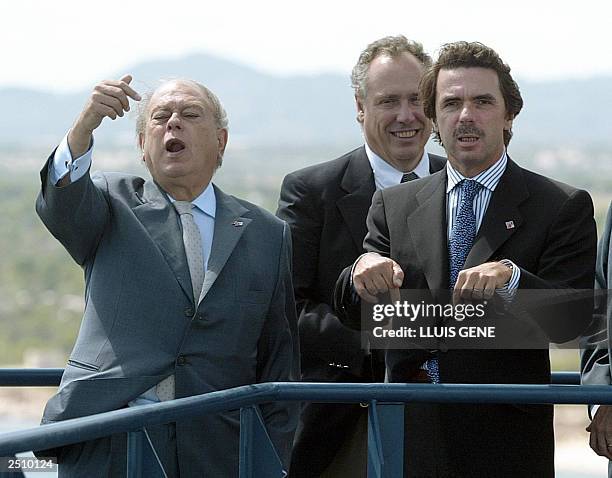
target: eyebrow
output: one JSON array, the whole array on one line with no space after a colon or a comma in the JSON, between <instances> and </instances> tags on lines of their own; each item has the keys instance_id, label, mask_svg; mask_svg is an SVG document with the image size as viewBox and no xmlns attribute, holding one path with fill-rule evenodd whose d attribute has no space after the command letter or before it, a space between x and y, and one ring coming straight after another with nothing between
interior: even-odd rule
<instances>
[{"instance_id":1,"label":"eyebrow","mask_svg":"<svg viewBox=\"0 0 612 478\"><path fill-rule=\"evenodd\" d=\"M496 98L494 95L487 93L485 94L478 95L473 98L476 100L496 100Z\"/></svg>"},{"instance_id":2,"label":"eyebrow","mask_svg":"<svg viewBox=\"0 0 612 478\"><path fill-rule=\"evenodd\" d=\"M197 108L205 112L205 107L200 102L191 101L180 105L181 111L190 108ZM155 107L151 108L150 112L153 113L162 110L162 111L172 109L174 101L170 101L170 102L163 104L156 105Z\"/></svg>"},{"instance_id":3,"label":"eyebrow","mask_svg":"<svg viewBox=\"0 0 612 478\"><path fill-rule=\"evenodd\" d=\"M483 93L485 94L481 94L468 98L473 101L476 100L489 100L496 101L496 97L492 94L488 93ZM440 100L442 102L454 100L461 100L465 97L459 95L451 94L443 94Z\"/></svg>"}]
</instances>

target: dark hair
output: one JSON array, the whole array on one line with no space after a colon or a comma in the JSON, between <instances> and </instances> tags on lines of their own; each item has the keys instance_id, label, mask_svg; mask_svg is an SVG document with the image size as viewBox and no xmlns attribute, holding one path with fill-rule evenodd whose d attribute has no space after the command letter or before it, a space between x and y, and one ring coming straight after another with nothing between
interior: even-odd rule
<instances>
[{"instance_id":1,"label":"dark hair","mask_svg":"<svg viewBox=\"0 0 612 478\"><path fill-rule=\"evenodd\" d=\"M443 45L440 50L437 60L423 75L420 85L420 94L423 102L425 115L435 123L436 119L435 105L436 97L436 91L438 75L441 69L450 69L477 67L494 70L497 74L501 91L504 101L507 114L512 118L516 117L522 109L523 103L519 88L510 73L511 69L499 56L494 50L479 42L472 42L460 41ZM512 131L504 130L504 144L508 145L512 136ZM441 143L439 132L434 128L434 138Z\"/></svg>"}]
</instances>

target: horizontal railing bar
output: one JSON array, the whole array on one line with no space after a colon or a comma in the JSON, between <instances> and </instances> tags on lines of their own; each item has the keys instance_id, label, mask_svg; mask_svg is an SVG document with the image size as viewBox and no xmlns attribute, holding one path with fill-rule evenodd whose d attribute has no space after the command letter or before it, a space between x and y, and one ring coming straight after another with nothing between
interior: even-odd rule
<instances>
[{"instance_id":1,"label":"horizontal railing bar","mask_svg":"<svg viewBox=\"0 0 612 478\"><path fill-rule=\"evenodd\" d=\"M44 387L47 386L55 386L59 385L63 372L63 368L0 368L0 386L9 386L13 387L26 386ZM552 373L551 383L559 385L576 385L580 384L580 372L561 371Z\"/></svg>"},{"instance_id":2,"label":"horizontal railing bar","mask_svg":"<svg viewBox=\"0 0 612 478\"><path fill-rule=\"evenodd\" d=\"M64 369L60 368L0 368L0 386L13 387L37 387L58 386L60 382Z\"/></svg>"},{"instance_id":3,"label":"horizontal railing bar","mask_svg":"<svg viewBox=\"0 0 612 478\"><path fill-rule=\"evenodd\" d=\"M200 415L236 409L247 406L274 401L367 402L374 400L379 402L448 403L502 403L541 404L546 403L569 404L612 404L612 396L609 386L521 385L459 384L366 384L277 382L251 385L154 404L118 410L50 424L40 427L0 434L0 456L6 456L25 451L51 448L142 428L144 426L166 423Z\"/></svg>"},{"instance_id":4,"label":"horizontal railing bar","mask_svg":"<svg viewBox=\"0 0 612 478\"><path fill-rule=\"evenodd\" d=\"M139 429L145 426L161 424L191 418L195 416L232 410L258 403L275 401L278 384L273 383L251 385L147 405L127 408L48 424L38 427L0 434L0 456L6 456L25 451L47 449Z\"/></svg>"}]
</instances>

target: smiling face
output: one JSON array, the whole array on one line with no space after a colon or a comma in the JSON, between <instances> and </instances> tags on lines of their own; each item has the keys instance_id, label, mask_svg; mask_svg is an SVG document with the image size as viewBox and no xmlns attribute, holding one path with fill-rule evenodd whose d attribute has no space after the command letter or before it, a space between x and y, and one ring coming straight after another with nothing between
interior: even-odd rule
<instances>
[{"instance_id":1,"label":"smiling face","mask_svg":"<svg viewBox=\"0 0 612 478\"><path fill-rule=\"evenodd\" d=\"M375 153L398 170L406 172L414 169L422 157L425 145L431 133L431 122L425 117L419 97L419 84L423 71L423 65L410 53L405 52L396 57L381 55L375 58L370 65L367 74L365 99L356 96L358 120L362 125L365 138L368 145Z\"/></svg>"},{"instance_id":2,"label":"smiling face","mask_svg":"<svg viewBox=\"0 0 612 478\"><path fill-rule=\"evenodd\" d=\"M194 83L182 81L172 81L165 84L156 90L150 100L146 115L146 124L144 132L138 137L146 165L155 181L176 200L191 200L198 196L209 183L219 163L227 142L227 129L218 128L215 122L212 105L202 90Z\"/></svg>"},{"instance_id":3,"label":"smiling face","mask_svg":"<svg viewBox=\"0 0 612 478\"><path fill-rule=\"evenodd\" d=\"M511 131L512 119L507 112L504 100L500 88L497 74L494 70L480 67L441 69L438 74L436 92L436 124L449 161L456 170L467 177L473 177L494 164L502 155L504 148L504 130Z\"/></svg>"}]
</instances>

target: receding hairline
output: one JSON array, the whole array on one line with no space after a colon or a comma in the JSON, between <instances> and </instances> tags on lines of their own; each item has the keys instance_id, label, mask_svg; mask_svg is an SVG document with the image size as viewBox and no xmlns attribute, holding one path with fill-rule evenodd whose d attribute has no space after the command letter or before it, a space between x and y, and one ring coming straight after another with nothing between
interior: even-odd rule
<instances>
[{"instance_id":1,"label":"receding hairline","mask_svg":"<svg viewBox=\"0 0 612 478\"><path fill-rule=\"evenodd\" d=\"M170 94L173 90L170 88L182 85L190 87L198 92L198 96L203 100L207 107L214 108L214 106L208 94L208 90L202 85L194 80L184 79L169 79L171 80L166 80L151 92L147 105L147 111L150 111L154 101L155 101L157 96L161 93L163 94L164 90L168 90Z\"/></svg>"}]
</instances>

